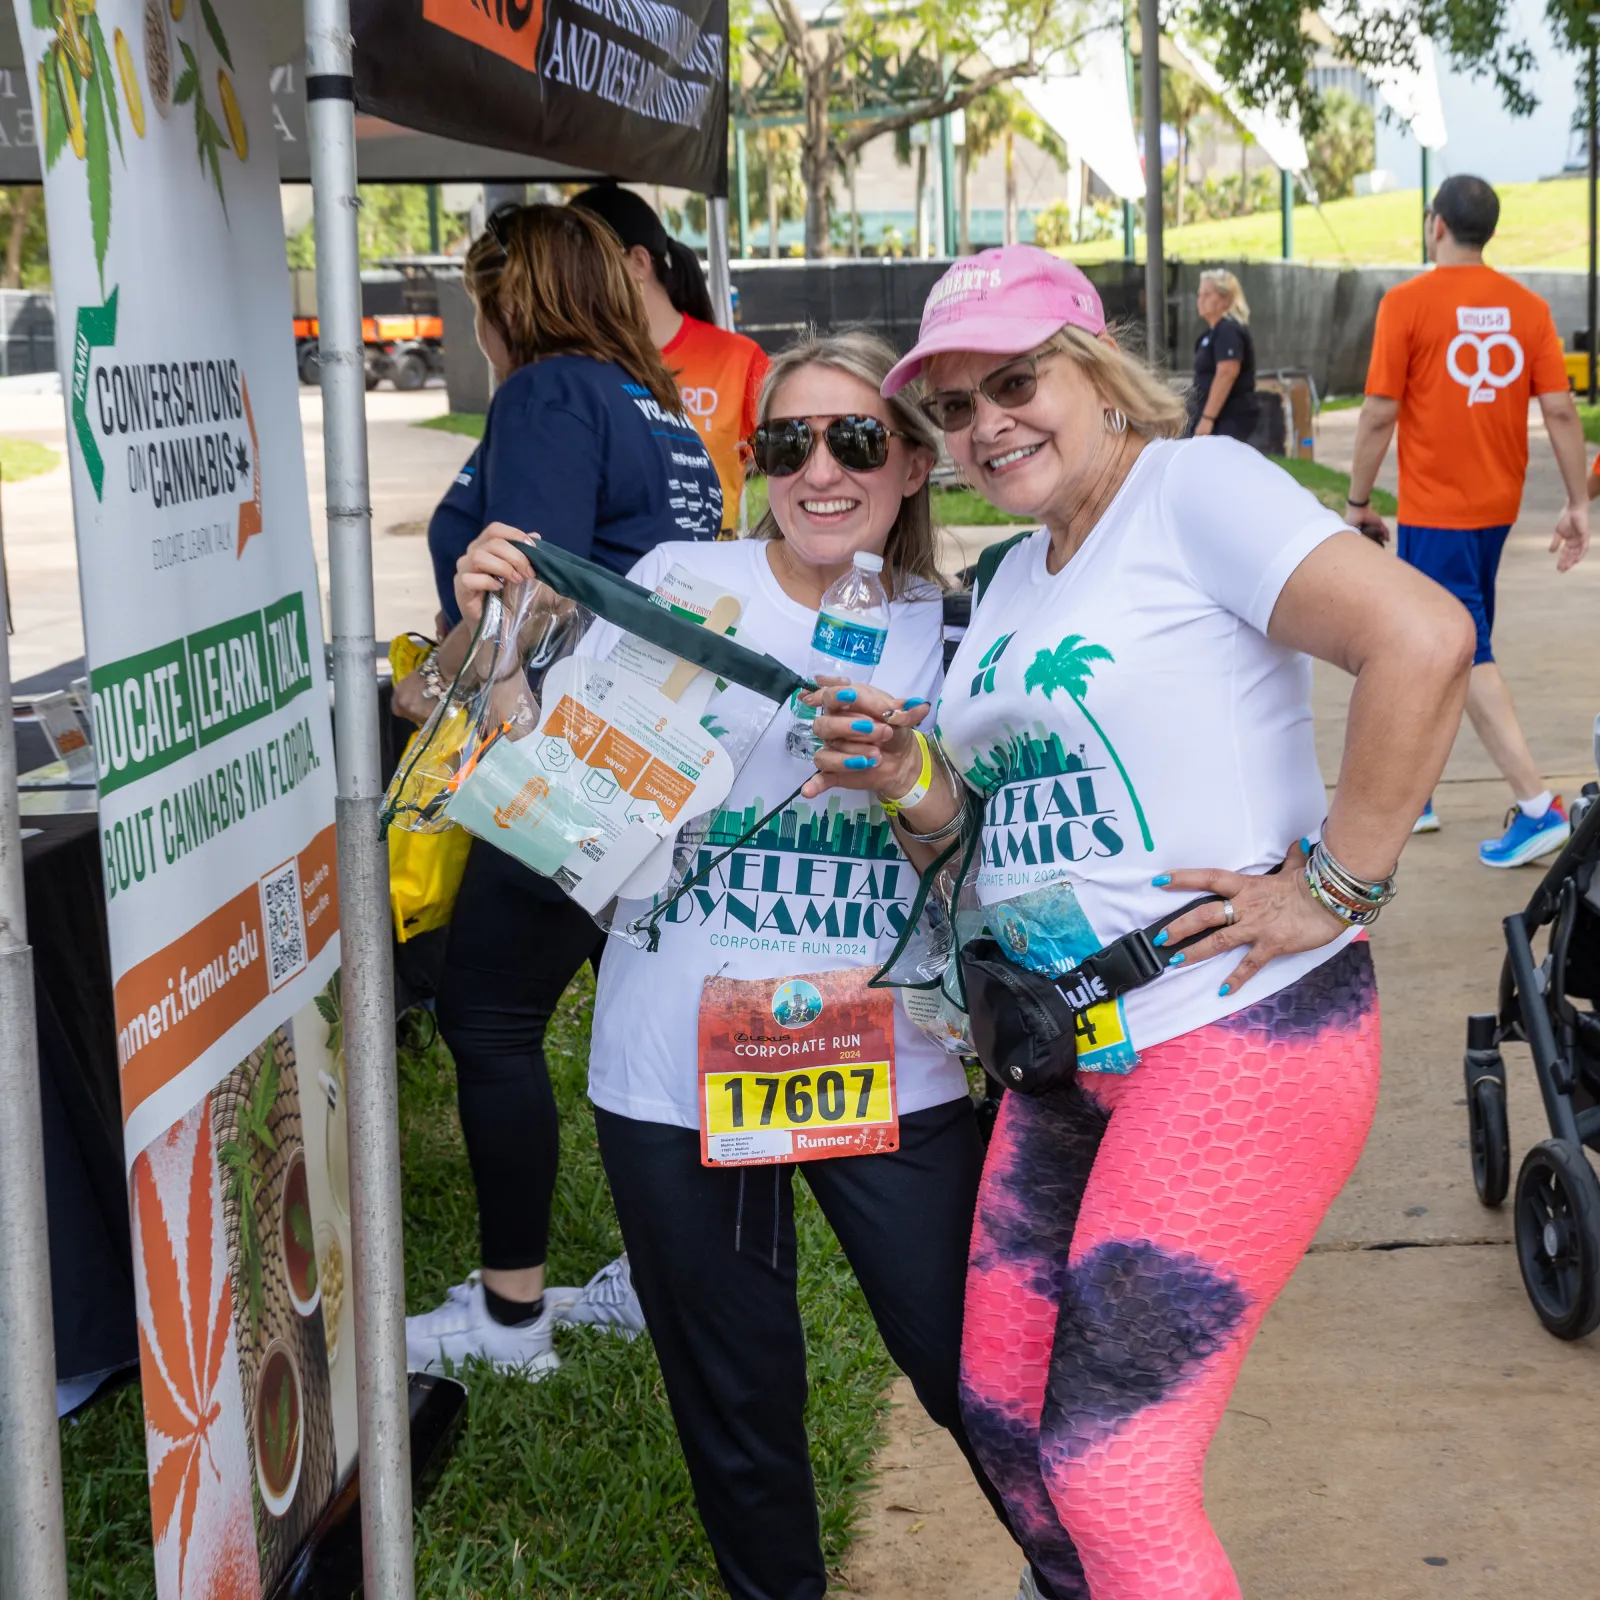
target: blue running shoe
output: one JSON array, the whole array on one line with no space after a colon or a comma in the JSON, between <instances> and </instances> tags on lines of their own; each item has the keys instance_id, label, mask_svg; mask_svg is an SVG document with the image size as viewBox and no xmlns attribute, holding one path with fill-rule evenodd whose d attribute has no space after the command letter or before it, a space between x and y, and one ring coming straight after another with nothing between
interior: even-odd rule
<instances>
[{"instance_id":1,"label":"blue running shoe","mask_svg":"<svg viewBox=\"0 0 1600 1600\"><path fill-rule=\"evenodd\" d=\"M1561 799L1558 795L1542 817L1533 820L1515 805L1507 814L1508 827L1502 838L1481 842L1478 858L1483 865L1495 868L1511 868L1531 863L1558 850L1569 839L1571 828Z\"/></svg>"},{"instance_id":2,"label":"blue running shoe","mask_svg":"<svg viewBox=\"0 0 1600 1600\"><path fill-rule=\"evenodd\" d=\"M1415 822L1411 831L1413 834L1430 833L1440 831L1441 823L1434 809L1431 796L1425 806L1423 811Z\"/></svg>"}]
</instances>

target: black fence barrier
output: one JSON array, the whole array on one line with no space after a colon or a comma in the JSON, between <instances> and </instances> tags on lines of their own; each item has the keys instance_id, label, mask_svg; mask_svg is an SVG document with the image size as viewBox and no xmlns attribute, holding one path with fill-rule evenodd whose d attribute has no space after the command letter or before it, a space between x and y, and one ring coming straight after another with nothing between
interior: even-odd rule
<instances>
[{"instance_id":1,"label":"black fence barrier","mask_svg":"<svg viewBox=\"0 0 1600 1600\"><path fill-rule=\"evenodd\" d=\"M934 284L953 263L948 259L880 259L856 260L733 261L732 278L738 297L738 327L770 353L777 352L812 327L831 332L847 326L863 326L885 337L897 350L906 351L915 342L925 301ZM1136 263L1117 260L1087 265L1084 270L1099 291L1109 322L1136 324L1142 335L1144 312L1143 267Z\"/></svg>"}]
</instances>

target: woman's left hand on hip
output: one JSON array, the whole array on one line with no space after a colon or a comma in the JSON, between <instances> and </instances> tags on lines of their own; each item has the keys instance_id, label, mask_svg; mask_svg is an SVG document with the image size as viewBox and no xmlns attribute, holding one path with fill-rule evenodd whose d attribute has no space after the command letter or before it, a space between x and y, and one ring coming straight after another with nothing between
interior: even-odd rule
<instances>
[{"instance_id":1,"label":"woman's left hand on hip","mask_svg":"<svg viewBox=\"0 0 1600 1600\"><path fill-rule=\"evenodd\" d=\"M1298 841L1288 851L1281 870L1272 874L1248 875L1222 870L1195 869L1160 875L1154 884L1178 894L1213 893L1222 900L1206 903L1169 924L1159 942L1168 949L1208 930L1215 930L1175 956L1174 964L1192 965L1248 946L1247 952L1228 975L1219 992L1234 994L1269 962L1278 957L1321 948L1345 931L1347 924L1314 900L1304 878L1306 855Z\"/></svg>"}]
</instances>

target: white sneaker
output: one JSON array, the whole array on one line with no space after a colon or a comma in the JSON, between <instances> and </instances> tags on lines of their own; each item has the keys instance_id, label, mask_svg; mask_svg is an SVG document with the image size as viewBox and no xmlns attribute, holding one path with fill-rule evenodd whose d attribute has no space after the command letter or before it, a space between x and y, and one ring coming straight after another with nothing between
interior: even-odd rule
<instances>
[{"instance_id":1,"label":"white sneaker","mask_svg":"<svg viewBox=\"0 0 1600 1600\"><path fill-rule=\"evenodd\" d=\"M561 1366L553 1345L552 1331L557 1318L548 1299L543 1313L527 1326L513 1327L499 1323L488 1313L479 1272L474 1271L465 1283L449 1288L444 1302L432 1311L406 1318L407 1370L443 1372L446 1362L457 1366L470 1359L479 1359L500 1370L519 1372L530 1381L540 1380Z\"/></svg>"},{"instance_id":2,"label":"white sneaker","mask_svg":"<svg viewBox=\"0 0 1600 1600\"><path fill-rule=\"evenodd\" d=\"M595 1274L573 1302L560 1304L556 1311L556 1320L575 1325L609 1326L631 1340L645 1330L645 1320L641 1305L632 1284L627 1255L624 1253Z\"/></svg>"},{"instance_id":3,"label":"white sneaker","mask_svg":"<svg viewBox=\"0 0 1600 1600\"><path fill-rule=\"evenodd\" d=\"M1019 1581L1016 1600L1039 1600L1038 1593L1031 1563L1022 1570Z\"/></svg>"}]
</instances>

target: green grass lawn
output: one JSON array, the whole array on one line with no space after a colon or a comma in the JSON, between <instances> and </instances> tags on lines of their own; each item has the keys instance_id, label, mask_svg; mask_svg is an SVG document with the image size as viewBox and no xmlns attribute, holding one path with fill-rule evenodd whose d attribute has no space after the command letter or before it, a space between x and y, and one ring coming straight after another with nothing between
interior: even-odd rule
<instances>
[{"instance_id":1,"label":"green grass lawn","mask_svg":"<svg viewBox=\"0 0 1600 1600\"><path fill-rule=\"evenodd\" d=\"M483 435L486 418L483 414L451 412L417 422L413 425L480 439Z\"/></svg>"},{"instance_id":2,"label":"green grass lawn","mask_svg":"<svg viewBox=\"0 0 1600 1600\"><path fill-rule=\"evenodd\" d=\"M1591 406L1581 400L1578 404L1579 415L1582 421L1585 437L1590 443L1600 443L1600 406Z\"/></svg>"},{"instance_id":3,"label":"green grass lawn","mask_svg":"<svg viewBox=\"0 0 1600 1600\"><path fill-rule=\"evenodd\" d=\"M1338 513L1343 513L1350 483L1348 474L1315 462L1292 458L1270 457L1276 464L1283 468L1302 485L1311 490L1322 503ZM1395 496L1375 486L1370 497L1372 506L1380 515L1391 516L1398 512Z\"/></svg>"},{"instance_id":4,"label":"green grass lawn","mask_svg":"<svg viewBox=\"0 0 1600 1600\"><path fill-rule=\"evenodd\" d=\"M53 471L61 462L60 452L35 441L11 438L0 438L0 481L17 482Z\"/></svg>"},{"instance_id":5,"label":"green grass lawn","mask_svg":"<svg viewBox=\"0 0 1600 1600\"><path fill-rule=\"evenodd\" d=\"M723 1593L697 1517L649 1338L631 1344L591 1329L572 1329L557 1337L563 1368L538 1385L473 1368L469 1421L434 1493L416 1519L417 1594L433 1600L680 1600ZM877 1444L892 1370L852 1274L802 1180L798 1182L800 1293L811 1358L810 1424L825 1551L831 1570L843 1561ZM71 1590L74 1600L143 1600L154 1595L141 1411L138 1388L130 1388L62 1429ZM401 1051L401 1119L409 1310L429 1309L478 1262L475 1203L456 1113L453 1071L442 1045L418 1046ZM545 1045L562 1118L562 1158L550 1263L551 1282L580 1284L621 1249L584 1090L592 987L586 971L561 1006Z\"/></svg>"},{"instance_id":6,"label":"green grass lawn","mask_svg":"<svg viewBox=\"0 0 1600 1600\"><path fill-rule=\"evenodd\" d=\"M1294 211L1294 259L1327 264L1421 264L1421 190L1402 191L1330 202L1320 208L1300 204ZM1500 185L1501 215L1497 234L1485 253L1489 264L1500 267L1581 267L1587 265L1586 200L1582 179ZM1277 208L1243 217L1164 230L1164 252L1179 259L1278 259L1281 255L1281 218ZM1115 238L1067 247L1061 253L1081 262L1121 257L1121 234Z\"/></svg>"}]
</instances>

